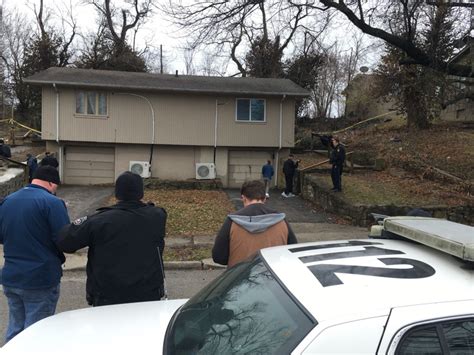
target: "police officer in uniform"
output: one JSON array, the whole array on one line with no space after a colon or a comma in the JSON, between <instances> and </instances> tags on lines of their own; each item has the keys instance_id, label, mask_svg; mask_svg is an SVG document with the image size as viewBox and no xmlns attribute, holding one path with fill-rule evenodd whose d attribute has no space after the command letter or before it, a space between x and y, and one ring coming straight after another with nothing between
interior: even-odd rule
<instances>
[{"instance_id":1,"label":"police officer in uniform","mask_svg":"<svg viewBox=\"0 0 474 355\"><path fill-rule=\"evenodd\" d=\"M331 175L333 186L332 191L338 192L342 191L342 178L343 166L345 159L345 150L344 146L340 142L339 137L332 137L331 142L333 149L330 156L330 162L332 165Z\"/></svg>"},{"instance_id":2,"label":"police officer in uniform","mask_svg":"<svg viewBox=\"0 0 474 355\"><path fill-rule=\"evenodd\" d=\"M164 274L162 258L164 247L165 228L167 215L165 210L155 206L151 203L146 204L141 201L143 197L143 181L139 175L129 172L125 172L118 177L115 186L115 193L118 203L112 206L98 209L96 213L90 216L80 218L62 229L59 236L58 245L61 250L67 253L72 253L88 245L87 280L86 291L88 304L95 306L145 301L160 300L164 294Z\"/></svg>"}]
</instances>

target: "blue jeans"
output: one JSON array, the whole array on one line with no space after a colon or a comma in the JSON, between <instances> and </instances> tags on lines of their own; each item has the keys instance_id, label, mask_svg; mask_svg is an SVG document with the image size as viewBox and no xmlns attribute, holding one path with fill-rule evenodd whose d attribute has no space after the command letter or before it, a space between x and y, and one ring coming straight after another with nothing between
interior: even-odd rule
<instances>
[{"instance_id":1,"label":"blue jeans","mask_svg":"<svg viewBox=\"0 0 474 355\"><path fill-rule=\"evenodd\" d=\"M9 322L5 338L6 343L27 327L42 319L54 315L59 297L60 289L59 284L51 288L28 290L4 286L4 293L7 298L9 309Z\"/></svg>"}]
</instances>

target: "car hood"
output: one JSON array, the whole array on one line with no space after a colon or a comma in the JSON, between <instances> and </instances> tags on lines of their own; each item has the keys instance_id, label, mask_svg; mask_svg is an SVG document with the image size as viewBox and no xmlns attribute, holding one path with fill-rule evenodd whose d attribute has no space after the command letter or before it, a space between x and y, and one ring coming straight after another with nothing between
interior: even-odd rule
<instances>
[{"instance_id":1,"label":"car hood","mask_svg":"<svg viewBox=\"0 0 474 355\"><path fill-rule=\"evenodd\" d=\"M2 348L0 352L2 355L19 354L69 354L114 354L121 353L128 354L150 354L157 355L162 354L164 337L169 322L174 312L187 300L168 300L162 301L135 303L82 309L60 313L42 320L23 331Z\"/></svg>"}]
</instances>

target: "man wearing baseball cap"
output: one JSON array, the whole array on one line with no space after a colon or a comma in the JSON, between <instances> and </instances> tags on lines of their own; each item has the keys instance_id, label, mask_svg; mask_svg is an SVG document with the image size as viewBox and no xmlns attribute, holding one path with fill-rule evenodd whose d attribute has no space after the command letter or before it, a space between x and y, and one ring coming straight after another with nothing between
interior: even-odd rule
<instances>
[{"instance_id":1,"label":"man wearing baseball cap","mask_svg":"<svg viewBox=\"0 0 474 355\"><path fill-rule=\"evenodd\" d=\"M5 338L6 342L35 322L54 314L59 297L59 286L62 273L61 265L66 261L63 253L57 248L56 243L59 230L70 221L64 202L55 196L60 180L58 171L50 166L38 167L33 176L31 184L9 195L0 201L0 244L4 244L4 253L5 263L2 273L3 290L8 302L9 310L9 322Z\"/></svg>"},{"instance_id":2,"label":"man wearing baseball cap","mask_svg":"<svg viewBox=\"0 0 474 355\"><path fill-rule=\"evenodd\" d=\"M155 206L151 203L143 203L144 191L142 178L138 175L128 171L122 174L117 178L115 186L115 196L118 202L114 205L98 209L95 214L77 219L71 224L64 227L59 233L58 246L64 252L71 253L88 246L86 297L89 304L95 306L159 300L165 295L162 256L165 244L164 238L167 215L165 210Z\"/></svg>"}]
</instances>

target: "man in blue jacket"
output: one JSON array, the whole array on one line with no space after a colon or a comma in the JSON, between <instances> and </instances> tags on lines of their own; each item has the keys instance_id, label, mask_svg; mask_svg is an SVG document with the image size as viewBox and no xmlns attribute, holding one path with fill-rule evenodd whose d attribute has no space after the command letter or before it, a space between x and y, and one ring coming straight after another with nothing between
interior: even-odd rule
<instances>
[{"instance_id":1,"label":"man in blue jacket","mask_svg":"<svg viewBox=\"0 0 474 355\"><path fill-rule=\"evenodd\" d=\"M54 195L60 182L58 170L50 166L46 166L37 168L31 184L8 196L0 202L0 243L4 245L4 253L5 263L2 274L3 289L8 301L9 311L9 322L5 338L6 342L35 322L54 314L59 297L59 286L62 273L61 265L66 261L63 253L58 249L55 243L59 230L65 225L70 223L65 203Z\"/></svg>"},{"instance_id":2,"label":"man in blue jacket","mask_svg":"<svg viewBox=\"0 0 474 355\"><path fill-rule=\"evenodd\" d=\"M274 174L274 170L270 160L268 160L266 164L262 167L262 175L265 185L265 192L266 198L270 198L269 191L269 190L272 178Z\"/></svg>"}]
</instances>

